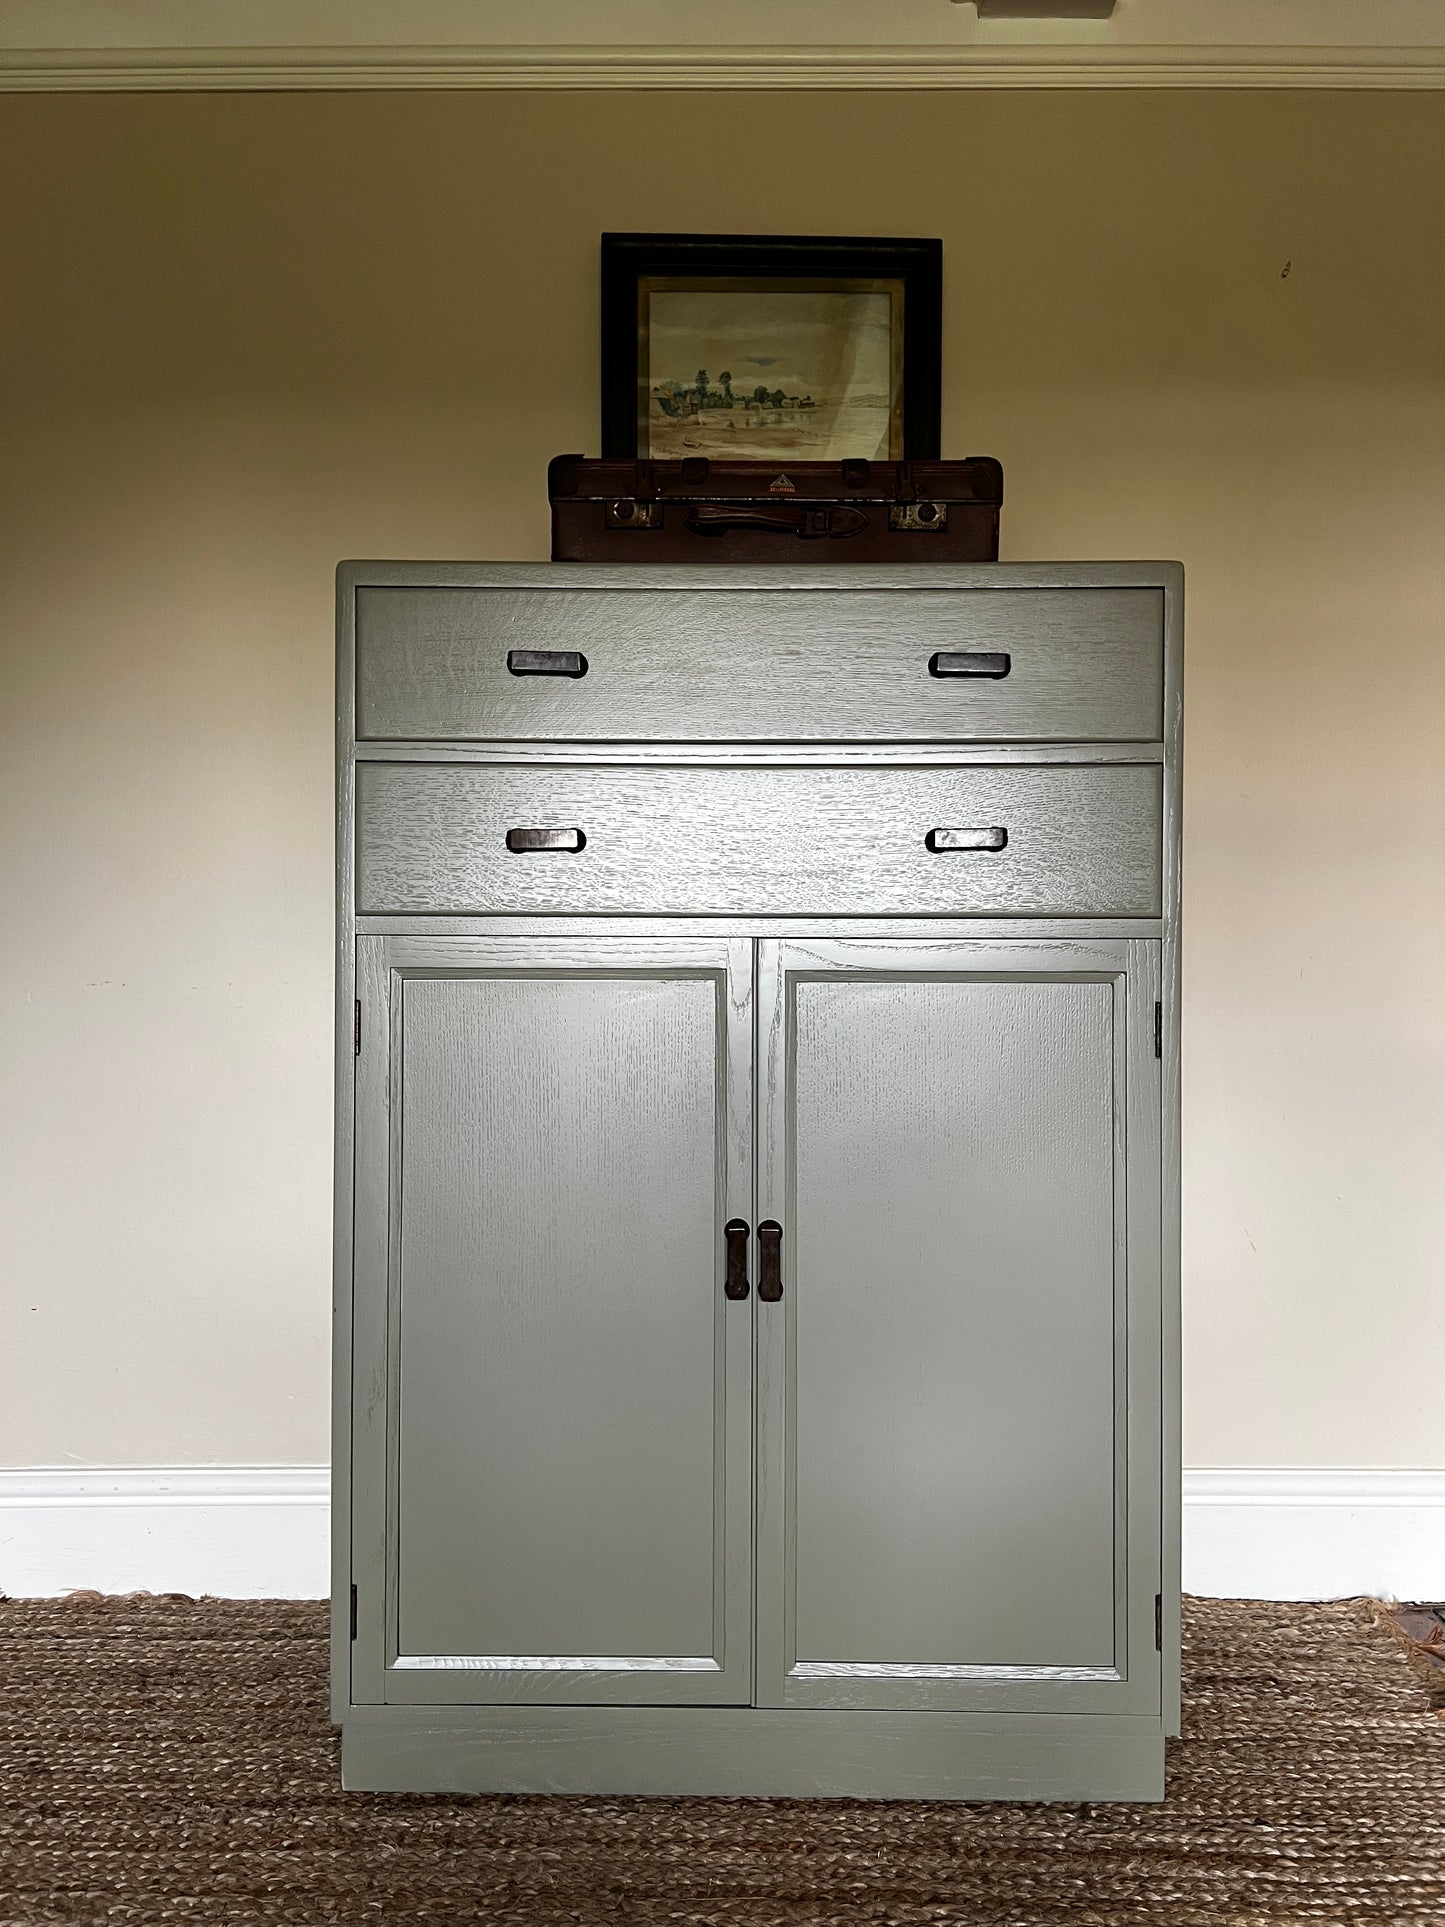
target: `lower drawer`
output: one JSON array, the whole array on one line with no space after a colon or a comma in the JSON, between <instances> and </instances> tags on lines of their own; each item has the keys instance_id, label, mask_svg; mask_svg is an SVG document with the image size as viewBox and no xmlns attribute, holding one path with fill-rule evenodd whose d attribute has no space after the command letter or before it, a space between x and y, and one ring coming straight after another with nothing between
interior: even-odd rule
<instances>
[{"instance_id":1,"label":"lower drawer","mask_svg":"<svg viewBox=\"0 0 1445 1927\"><path fill-rule=\"evenodd\" d=\"M887 768L456 766L363 762L356 767L356 910L366 913L959 915L1157 916L1161 907L1161 771L1157 764Z\"/></svg>"}]
</instances>

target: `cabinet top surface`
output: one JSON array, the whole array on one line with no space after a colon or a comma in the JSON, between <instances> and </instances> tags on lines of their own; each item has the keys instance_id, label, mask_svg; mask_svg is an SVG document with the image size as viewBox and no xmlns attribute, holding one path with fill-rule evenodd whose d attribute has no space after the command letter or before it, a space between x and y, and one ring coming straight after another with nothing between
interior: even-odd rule
<instances>
[{"instance_id":1,"label":"cabinet top surface","mask_svg":"<svg viewBox=\"0 0 1445 1927\"><path fill-rule=\"evenodd\" d=\"M369 586L600 588L648 591L684 587L724 592L747 588L791 591L885 589L966 589L1146 587L1179 593L1183 586L1183 564L1173 561L1054 562L957 564L948 566L831 564L827 565L659 565L532 562L348 561L338 564L338 586L343 592Z\"/></svg>"}]
</instances>

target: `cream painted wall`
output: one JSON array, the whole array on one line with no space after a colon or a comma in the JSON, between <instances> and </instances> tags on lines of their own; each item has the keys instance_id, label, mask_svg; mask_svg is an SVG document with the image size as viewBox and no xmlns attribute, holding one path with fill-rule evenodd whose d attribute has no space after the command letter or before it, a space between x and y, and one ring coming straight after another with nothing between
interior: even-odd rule
<instances>
[{"instance_id":1,"label":"cream painted wall","mask_svg":"<svg viewBox=\"0 0 1445 1927\"><path fill-rule=\"evenodd\" d=\"M596 238L604 226L941 234L946 242L945 449L998 454L1007 469L1007 558L1181 557L1188 568L1186 1070L1186 1462L1197 1464L1445 1465L1438 1355L1445 1212L1445 622L1445 98L1355 94L619 95L577 94L15 98L0 102L0 373L5 411L0 539L0 848L9 964L0 983L0 1249L5 1267L0 1462L316 1461L327 1454L332 568L341 556L543 557L547 543L543 465L558 450L595 447Z\"/></svg>"}]
</instances>

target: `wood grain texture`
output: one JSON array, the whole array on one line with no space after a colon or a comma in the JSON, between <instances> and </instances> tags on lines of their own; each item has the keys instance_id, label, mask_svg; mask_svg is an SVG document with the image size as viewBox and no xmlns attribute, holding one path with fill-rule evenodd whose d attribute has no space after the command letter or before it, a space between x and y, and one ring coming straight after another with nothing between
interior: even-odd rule
<instances>
[{"instance_id":1,"label":"wood grain texture","mask_svg":"<svg viewBox=\"0 0 1445 1927\"><path fill-rule=\"evenodd\" d=\"M1153 916L1160 910L1161 772L1152 764L903 770L469 767L361 763L357 770L357 906L363 913L707 913ZM581 827L588 841L581 854L512 854L505 833L516 825ZM1009 842L1002 852L929 852L923 839L938 824L1006 827Z\"/></svg>"},{"instance_id":2,"label":"wood grain texture","mask_svg":"<svg viewBox=\"0 0 1445 1927\"><path fill-rule=\"evenodd\" d=\"M392 1393L391 1295L389 1287L393 1258L391 1156L393 996L386 938L359 935L355 944L355 993L360 1005L360 1053L353 1056L353 1170L346 1179L353 1196L351 1318L347 1339L346 1407L350 1448L347 1523L349 1580L359 1591L355 1639L344 1633L352 1702L380 1703L384 1698L388 1619L394 1617L395 1576L389 1571L388 1530L390 1468L387 1449Z\"/></svg>"},{"instance_id":3,"label":"wood grain texture","mask_svg":"<svg viewBox=\"0 0 1445 1927\"><path fill-rule=\"evenodd\" d=\"M745 1701L750 1695L750 1304L728 1305L721 1291L721 1225L730 1210L749 1207L751 960L734 946L498 945L386 944L364 938L366 996L385 1008L359 1117L358 1200L373 1229L359 1257L359 1284L372 1308L356 1358L365 1450L360 1529L370 1548L385 1540L385 1571L369 1566L357 1661L388 1700L478 1702L516 1699ZM385 1251L386 1318L377 1313L374 1268Z\"/></svg>"},{"instance_id":4,"label":"wood grain texture","mask_svg":"<svg viewBox=\"0 0 1445 1927\"><path fill-rule=\"evenodd\" d=\"M1117 1249L1128 1279L1127 1324L1121 1322L1117 1342L1127 1358L1127 1372L1115 1380L1118 1435L1127 1470L1121 1469L1116 1530L1127 1542L1129 1553L1123 1630L1131 1679L1147 1680L1151 1707L1162 1715L1167 1661L1156 1640L1155 1603L1167 1586L1163 1532L1169 1479L1162 1452L1167 1409L1179 1393L1166 1379L1163 1322L1163 1182L1164 1089L1161 1060L1154 1052L1155 1010L1162 993L1162 944L1137 940L1126 943L1126 998L1118 1073L1127 1095L1119 1116L1125 1188L1123 1223L1116 1226Z\"/></svg>"},{"instance_id":5,"label":"wood grain texture","mask_svg":"<svg viewBox=\"0 0 1445 1927\"><path fill-rule=\"evenodd\" d=\"M1051 933L1070 940L1161 939L1163 932L1161 918L1070 918L1065 922L1046 917L989 918L986 924L975 917L871 917L861 924L857 917L754 916L624 916L575 918L550 916L378 915L356 918L357 934L455 938L459 941L494 934L533 940L538 936L593 936L606 939L725 937L750 940L767 937L807 940L867 935L869 939L932 942L948 934L965 939L985 934L990 941L1030 941Z\"/></svg>"},{"instance_id":6,"label":"wood grain texture","mask_svg":"<svg viewBox=\"0 0 1445 1927\"><path fill-rule=\"evenodd\" d=\"M792 1436L795 1551L795 1668L826 1662L952 1667L1113 1668L1113 983L911 976L905 956L895 977L792 979L790 1213L794 1349Z\"/></svg>"},{"instance_id":7,"label":"wood grain texture","mask_svg":"<svg viewBox=\"0 0 1445 1927\"><path fill-rule=\"evenodd\" d=\"M331 1361L331 1463L334 1496L330 1511L330 1711L334 1723L344 1720L351 1698L350 1602L352 1578L352 1536L350 1510L352 1341L353 1315L354 1134L356 1058L352 1047L355 1004L354 823L354 593L348 585L338 585L335 632L336 713L335 726L336 788L334 807L336 902L334 949L335 986L333 1091L334 1097Z\"/></svg>"},{"instance_id":8,"label":"wood grain texture","mask_svg":"<svg viewBox=\"0 0 1445 1927\"><path fill-rule=\"evenodd\" d=\"M618 565L524 561L414 561L351 559L337 564L336 579L340 594L372 587L550 590L558 588L657 591L700 589L772 590L807 596L816 590L999 590L1148 588L1158 590L1183 582L1183 565L1175 561L1046 561L932 565L923 563L853 565L798 562L729 565L725 581L720 582L715 568L686 564L651 564L642 569Z\"/></svg>"},{"instance_id":9,"label":"wood grain texture","mask_svg":"<svg viewBox=\"0 0 1445 1927\"><path fill-rule=\"evenodd\" d=\"M656 1708L414 1709L356 1708L342 1735L342 1776L347 1789L413 1792L625 1794L943 1800L1160 1801L1164 1796L1164 1743L1158 1719L1040 1714L1001 1716L938 1713L804 1712L765 1708Z\"/></svg>"},{"instance_id":10,"label":"wood grain texture","mask_svg":"<svg viewBox=\"0 0 1445 1927\"><path fill-rule=\"evenodd\" d=\"M921 589L904 596L859 585L797 593L722 585L709 589L571 589L563 571L544 589L367 586L357 594L358 729L362 739L516 739L732 741L1158 740L1162 713L1162 595L1157 589ZM1010 674L998 681L939 679L928 672L934 652L1003 651L1011 657ZM508 651L579 649L589 664L581 678L517 677L506 668Z\"/></svg>"},{"instance_id":11,"label":"wood grain texture","mask_svg":"<svg viewBox=\"0 0 1445 1927\"><path fill-rule=\"evenodd\" d=\"M1164 941L1160 951L1160 998L1162 1003L1161 1116L1161 1345L1163 1358L1162 1445L1163 1472L1161 1617L1165 1733L1176 1737L1181 1731L1182 1397L1182 1188L1181 1095L1182 1009L1181 986L1184 735L1183 721L1184 585L1181 571L1165 588Z\"/></svg>"},{"instance_id":12,"label":"wood grain texture","mask_svg":"<svg viewBox=\"0 0 1445 1927\"><path fill-rule=\"evenodd\" d=\"M1140 946L1055 943L1008 947L941 942L760 945L760 1211L786 1226L784 1302L759 1310L759 1695L766 1704L1142 1712L1158 1707L1158 1664L1135 1619L1134 1600L1157 1585L1157 1410L1157 1211L1126 1209L1128 1133L1148 1160L1158 1093L1129 1086L1149 972Z\"/></svg>"},{"instance_id":13,"label":"wood grain texture","mask_svg":"<svg viewBox=\"0 0 1445 1927\"><path fill-rule=\"evenodd\" d=\"M715 1307L713 1256L719 1215L717 989L708 979L446 978L404 981L401 1236L400 1536L403 1547L398 1641L402 1655L480 1655L496 1666L529 1655L710 1659L712 1651Z\"/></svg>"},{"instance_id":14,"label":"wood grain texture","mask_svg":"<svg viewBox=\"0 0 1445 1927\"><path fill-rule=\"evenodd\" d=\"M486 742L460 742L373 740L359 746L358 761L407 761L425 763L567 765L645 765L685 763L691 766L746 765L882 767L955 767L963 764L1128 763L1165 760L1162 745L1154 742L1104 743L1066 743L910 744L855 742L839 745L785 741L740 745L671 741L596 744L549 738L530 742L507 738Z\"/></svg>"}]
</instances>

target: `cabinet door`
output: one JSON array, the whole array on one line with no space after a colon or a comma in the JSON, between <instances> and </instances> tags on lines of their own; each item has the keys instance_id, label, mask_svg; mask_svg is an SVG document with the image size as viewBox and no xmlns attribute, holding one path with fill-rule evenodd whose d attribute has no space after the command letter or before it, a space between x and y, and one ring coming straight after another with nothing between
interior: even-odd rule
<instances>
[{"instance_id":1,"label":"cabinet door","mask_svg":"<svg viewBox=\"0 0 1445 1927\"><path fill-rule=\"evenodd\" d=\"M758 995L763 1069L758 1218L781 1223L781 1298L759 1305L758 1703L773 1705L1138 1713L1158 1710L1155 1597L1160 1585L1159 1067L1154 1056L1157 945L1055 942L1013 946L955 943L761 945Z\"/></svg>"},{"instance_id":2,"label":"cabinet door","mask_svg":"<svg viewBox=\"0 0 1445 1927\"><path fill-rule=\"evenodd\" d=\"M358 940L361 1019L357 1093L353 1508L357 1620L352 1695L358 1702L743 1702L751 1698L751 1301L725 1297L725 1222L751 1216L752 946L746 943L364 937Z\"/></svg>"}]
</instances>

